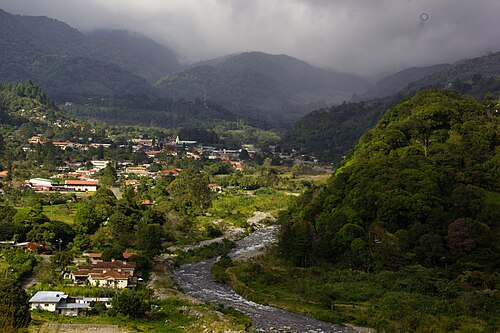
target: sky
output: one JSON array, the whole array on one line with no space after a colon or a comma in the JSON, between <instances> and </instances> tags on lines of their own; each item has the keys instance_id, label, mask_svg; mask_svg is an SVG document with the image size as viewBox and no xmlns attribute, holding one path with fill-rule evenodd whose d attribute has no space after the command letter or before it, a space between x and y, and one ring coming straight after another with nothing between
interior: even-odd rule
<instances>
[{"instance_id":1,"label":"sky","mask_svg":"<svg viewBox=\"0 0 500 333\"><path fill-rule=\"evenodd\" d=\"M174 49L184 62L193 62L246 51L260 51L275 54L286 54L306 61L314 65L369 77L375 77L391 73L409 67L451 62L500 50L500 0L251 0L0 0L0 8L14 14L47 16L63 21L84 32L102 28L111 29L125 29L139 32Z\"/></svg>"}]
</instances>

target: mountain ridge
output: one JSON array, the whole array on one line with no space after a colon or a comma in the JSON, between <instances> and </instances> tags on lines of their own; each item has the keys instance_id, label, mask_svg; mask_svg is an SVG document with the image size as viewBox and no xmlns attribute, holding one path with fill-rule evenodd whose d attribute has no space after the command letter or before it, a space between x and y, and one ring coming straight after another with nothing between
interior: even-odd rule
<instances>
[{"instance_id":1,"label":"mountain ridge","mask_svg":"<svg viewBox=\"0 0 500 333\"><path fill-rule=\"evenodd\" d=\"M359 92L370 85L362 79L353 75L326 70L315 67L301 60L285 55L273 55L255 51L222 58L214 62L203 62L201 66L191 67L185 70L167 75L157 83L158 88L165 94L174 98L194 99L199 98L208 98L226 106L232 111L238 113L249 113L261 116L270 122L269 115L282 117L282 122L287 124L315 108L312 106L323 106L349 99L353 93Z\"/></svg>"}]
</instances>

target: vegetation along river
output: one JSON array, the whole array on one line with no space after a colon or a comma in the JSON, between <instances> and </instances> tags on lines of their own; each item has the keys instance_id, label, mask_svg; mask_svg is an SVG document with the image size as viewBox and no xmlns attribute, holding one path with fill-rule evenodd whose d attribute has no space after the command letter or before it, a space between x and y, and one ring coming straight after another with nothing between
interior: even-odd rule
<instances>
[{"instance_id":1,"label":"vegetation along river","mask_svg":"<svg viewBox=\"0 0 500 333\"><path fill-rule=\"evenodd\" d=\"M174 279L186 293L200 300L223 305L237 309L252 319L255 331L267 332L355 332L353 328L324 322L313 318L297 314L270 306L263 305L247 300L238 294L229 286L216 282L212 277L210 271L217 258L212 258L198 263L182 265L174 274ZM252 258L260 253L263 248L276 240L277 226L269 226L257 230L248 236L236 242L238 246L228 255L234 260L243 260Z\"/></svg>"}]
</instances>

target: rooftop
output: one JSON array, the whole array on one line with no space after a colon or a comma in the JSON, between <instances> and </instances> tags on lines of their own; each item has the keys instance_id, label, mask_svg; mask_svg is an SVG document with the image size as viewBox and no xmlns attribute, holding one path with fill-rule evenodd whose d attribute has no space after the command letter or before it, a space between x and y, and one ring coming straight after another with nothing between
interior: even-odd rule
<instances>
[{"instance_id":1,"label":"rooftop","mask_svg":"<svg viewBox=\"0 0 500 333\"><path fill-rule=\"evenodd\" d=\"M66 296L63 292L57 291L39 291L28 301L31 303L58 303L61 299L65 299L69 296L67 294Z\"/></svg>"}]
</instances>

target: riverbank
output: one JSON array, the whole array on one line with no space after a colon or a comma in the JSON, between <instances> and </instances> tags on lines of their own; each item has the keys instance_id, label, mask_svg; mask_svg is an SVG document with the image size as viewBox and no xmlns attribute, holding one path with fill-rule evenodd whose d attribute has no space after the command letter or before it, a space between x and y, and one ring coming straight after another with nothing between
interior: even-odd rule
<instances>
[{"instance_id":1,"label":"riverbank","mask_svg":"<svg viewBox=\"0 0 500 333\"><path fill-rule=\"evenodd\" d=\"M260 304L250 301L239 295L230 287L216 282L211 274L211 268L218 258L213 258L196 263L183 265L173 273L173 278L185 293L197 299L215 304L222 304L242 312L253 320L253 327L256 331L267 332L277 332L281 331L298 332L354 332L354 329L346 326L332 324L312 318L273 307ZM256 257L267 246L274 242L277 230L277 226L269 226L258 230L247 237L236 242L236 248L229 253L228 257L237 260L246 260Z\"/></svg>"}]
</instances>

